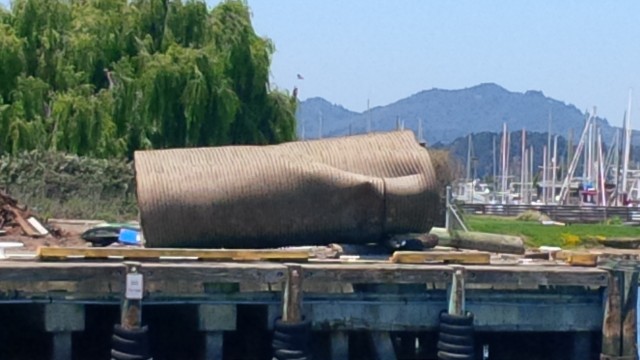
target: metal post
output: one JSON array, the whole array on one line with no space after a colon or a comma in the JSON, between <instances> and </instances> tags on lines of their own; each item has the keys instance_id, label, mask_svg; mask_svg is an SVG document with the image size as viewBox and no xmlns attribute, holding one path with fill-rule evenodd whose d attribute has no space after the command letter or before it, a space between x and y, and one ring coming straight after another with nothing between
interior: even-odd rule
<instances>
[{"instance_id":1,"label":"metal post","mask_svg":"<svg viewBox=\"0 0 640 360\"><path fill-rule=\"evenodd\" d=\"M445 210L445 227L448 233L451 233L452 228L451 223L450 207L451 191L451 186L447 186L446 189Z\"/></svg>"},{"instance_id":2,"label":"metal post","mask_svg":"<svg viewBox=\"0 0 640 360\"><path fill-rule=\"evenodd\" d=\"M143 276L139 271L141 264L138 262L124 262L126 269L125 292L121 306L121 326L125 329L133 329L141 327L141 306L144 290Z\"/></svg>"}]
</instances>

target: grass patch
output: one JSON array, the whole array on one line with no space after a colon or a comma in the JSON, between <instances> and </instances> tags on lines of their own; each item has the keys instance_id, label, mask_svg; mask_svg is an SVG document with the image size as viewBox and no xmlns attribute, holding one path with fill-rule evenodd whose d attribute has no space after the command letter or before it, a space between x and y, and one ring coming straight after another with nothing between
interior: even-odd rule
<instances>
[{"instance_id":1,"label":"grass patch","mask_svg":"<svg viewBox=\"0 0 640 360\"><path fill-rule=\"evenodd\" d=\"M598 239L640 237L638 228L616 224L576 224L565 226L546 226L534 221L525 221L510 217L500 217L473 215L466 215L465 220L471 230L475 231L520 236L524 238L527 246L536 247L544 245L549 246L558 246L566 248L577 247L586 247L598 245Z\"/></svg>"}]
</instances>

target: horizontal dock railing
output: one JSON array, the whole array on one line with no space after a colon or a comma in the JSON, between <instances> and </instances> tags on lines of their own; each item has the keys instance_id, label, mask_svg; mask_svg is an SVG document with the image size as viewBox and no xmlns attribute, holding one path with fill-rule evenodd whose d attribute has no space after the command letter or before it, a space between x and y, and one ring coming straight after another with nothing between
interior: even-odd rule
<instances>
[{"instance_id":1,"label":"horizontal dock railing","mask_svg":"<svg viewBox=\"0 0 640 360\"><path fill-rule=\"evenodd\" d=\"M463 204L458 206L464 213L500 216L517 216L527 211L538 211L557 221L580 223L595 223L617 218L625 222L640 221L640 208L624 207L581 206L536 205L471 204Z\"/></svg>"}]
</instances>

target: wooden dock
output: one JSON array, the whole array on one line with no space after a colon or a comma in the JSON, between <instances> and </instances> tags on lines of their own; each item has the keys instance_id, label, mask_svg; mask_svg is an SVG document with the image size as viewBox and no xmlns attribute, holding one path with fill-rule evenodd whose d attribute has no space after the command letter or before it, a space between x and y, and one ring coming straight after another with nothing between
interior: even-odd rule
<instances>
[{"instance_id":1,"label":"wooden dock","mask_svg":"<svg viewBox=\"0 0 640 360\"><path fill-rule=\"evenodd\" d=\"M455 272L462 274L463 300L466 310L473 313L475 330L483 334L548 332L570 334L572 341L568 351L571 359L590 359L595 346L606 355L603 359L626 359L636 346L627 344L635 333L635 312L624 306L638 297L628 286L638 279L632 260L625 260L623 268L614 266L606 268L571 266L557 262L541 262L529 264L464 264L423 262L438 260L433 257L415 259L420 254L409 254L416 264L401 262L402 254L380 261L362 261L312 260L297 251L288 256L264 251L268 259L255 260L256 254L246 257L247 261L229 261L202 251L217 261L180 261L170 258L145 259L135 266L143 281L141 307L144 311L163 306L182 306L195 309L198 320L198 330L206 337L204 353L222 357L225 335L239 331L241 312L249 306L262 312L258 326L268 332L288 307L299 307L301 315L310 320L313 331L326 337L330 351L323 358L348 359L350 334L367 331L378 346L371 350L387 360L395 333L411 334L432 333L438 330L438 317L455 295L450 291ZM112 257L105 259L103 254L92 260L65 255L65 260L60 261L61 253L57 250L47 253L59 261L15 260L0 260L0 307L18 305L33 307L44 318L42 329L53 334L52 358L59 359L72 352L71 333L85 331L92 325L85 321L87 308L121 306L126 288L127 267L122 259ZM292 268L298 276L299 295L291 299ZM482 263L485 258L476 254L471 258ZM127 257L120 252L116 256Z\"/></svg>"}]
</instances>

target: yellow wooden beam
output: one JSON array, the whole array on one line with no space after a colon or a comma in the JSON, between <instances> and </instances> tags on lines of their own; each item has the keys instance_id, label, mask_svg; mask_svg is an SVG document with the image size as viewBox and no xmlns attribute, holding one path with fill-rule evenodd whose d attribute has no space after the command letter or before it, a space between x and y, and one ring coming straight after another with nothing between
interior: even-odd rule
<instances>
[{"instance_id":1,"label":"yellow wooden beam","mask_svg":"<svg viewBox=\"0 0 640 360\"><path fill-rule=\"evenodd\" d=\"M568 255L565 261L572 266L593 266L593 267L597 266L598 259L599 255L598 254L583 252L572 252L568 254Z\"/></svg>"},{"instance_id":2,"label":"yellow wooden beam","mask_svg":"<svg viewBox=\"0 0 640 360\"><path fill-rule=\"evenodd\" d=\"M395 263L402 263L419 264L429 262L451 263L468 264L490 264L490 253L486 252L462 252L440 251L395 251L390 260Z\"/></svg>"},{"instance_id":3,"label":"yellow wooden beam","mask_svg":"<svg viewBox=\"0 0 640 360\"><path fill-rule=\"evenodd\" d=\"M37 253L37 257L42 260L58 259L71 257L98 258L102 259L112 257L118 257L134 259L182 258L195 258L201 260L226 260L243 261L276 260L307 261L310 253L306 250L242 249L179 249L157 248L92 248L70 247L39 247Z\"/></svg>"}]
</instances>

